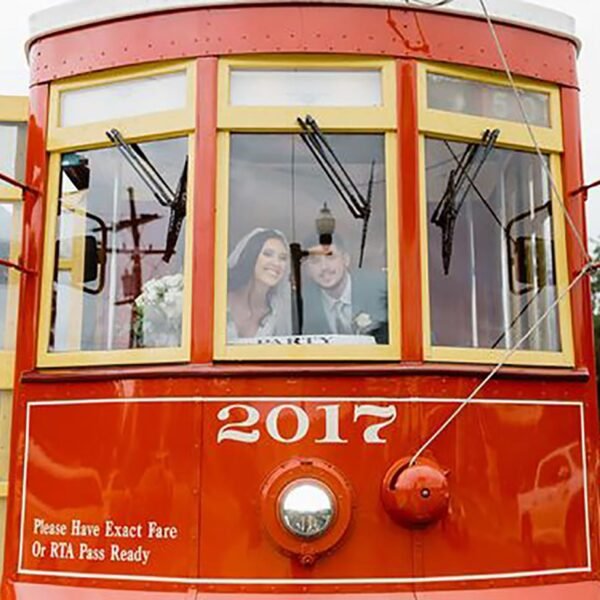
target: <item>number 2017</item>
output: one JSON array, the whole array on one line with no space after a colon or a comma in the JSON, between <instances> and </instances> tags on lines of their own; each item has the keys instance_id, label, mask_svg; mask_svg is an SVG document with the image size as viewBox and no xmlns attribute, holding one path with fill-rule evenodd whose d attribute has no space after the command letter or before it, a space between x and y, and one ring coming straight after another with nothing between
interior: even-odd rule
<instances>
[{"instance_id":1,"label":"number 2017","mask_svg":"<svg viewBox=\"0 0 600 600\"><path fill-rule=\"evenodd\" d=\"M261 430L255 426L259 423L261 415L258 409L253 406L244 404L233 404L222 408L217 415L217 419L226 423L219 428L217 435L217 444L228 440L240 443L257 443L261 436ZM267 414L265 420L265 430L270 437L277 442L285 444L291 444L303 440L309 432L311 423L308 414L300 407L294 404L284 404L273 407ZM386 439L381 436L383 430L394 422L398 413L395 406L382 406L363 404L356 404L353 410L353 422L357 423L362 417L370 417L380 420L364 427L362 434L364 442L368 444L386 444ZM324 412L324 436L313 441L319 444L343 444L349 442L340 435L340 404L316 406L316 410ZM282 413L290 413L295 420L295 428L294 433L285 437L281 433L279 423ZM244 413L244 417L236 421L231 421L232 413L237 410Z\"/></svg>"}]
</instances>

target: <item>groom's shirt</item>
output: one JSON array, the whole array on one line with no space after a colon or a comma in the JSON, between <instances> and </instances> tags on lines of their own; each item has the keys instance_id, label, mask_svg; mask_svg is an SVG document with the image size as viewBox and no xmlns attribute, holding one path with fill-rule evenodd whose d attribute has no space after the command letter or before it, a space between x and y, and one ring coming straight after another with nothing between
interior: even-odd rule
<instances>
[{"instance_id":1,"label":"groom's shirt","mask_svg":"<svg viewBox=\"0 0 600 600\"><path fill-rule=\"evenodd\" d=\"M346 284L339 299L331 296L322 288L320 288L322 297L323 307L329 328L332 333L339 334L348 334L352 333L352 285L350 273L346 276Z\"/></svg>"}]
</instances>

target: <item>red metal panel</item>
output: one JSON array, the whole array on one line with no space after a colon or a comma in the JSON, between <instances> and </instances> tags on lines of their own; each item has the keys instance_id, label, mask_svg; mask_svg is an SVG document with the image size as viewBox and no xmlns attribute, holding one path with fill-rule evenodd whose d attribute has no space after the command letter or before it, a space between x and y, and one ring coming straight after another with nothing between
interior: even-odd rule
<instances>
[{"instance_id":1,"label":"red metal panel","mask_svg":"<svg viewBox=\"0 0 600 600\"><path fill-rule=\"evenodd\" d=\"M122 403L29 404L24 481L25 504L22 525L22 548L21 569L25 571L114 575L193 578L197 574L199 464L195 428L195 402L166 402Z\"/></svg>"},{"instance_id":2,"label":"red metal panel","mask_svg":"<svg viewBox=\"0 0 600 600\"><path fill-rule=\"evenodd\" d=\"M355 403L382 405L376 401L358 398L340 404L340 434L348 443L324 444L314 443L324 435L324 410L318 406L337 404L333 399L303 403L302 408L310 418L310 427L304 439L288 444L275 441L266 424L273 408L286 400L256 403L233 397L228 401L206 404L204 413L203 494L201 533L204 578L309 578L313 580L333 578L447 578L512 573L517 577L523 573L571 568L585 569L587 562L584 511L580 405L501 404L473 404L435 444L433 455L450 474L451 511L441 522L418 533L423 549L414 557L411 530L393 523L383 508L379 491L384 475L393 462L414 452L418 443L444 419L457 404L431 403L423 409L424 418L420 437L413 432L419 402L391 404L397 407L397 419L380 434L388 443L371 445L363 439L365 427L379 420L353 417ZM290 457L317 457L341 468L356 494L353 524L340 547L308 570L276 550L264 533L258 514L261 485L270 472ZM244 432L259 432L253 442L217 441L224 423L242 422L249 413L239 408L227 421L217 419L217 412L229 404L243 404L260 411L258 422L236 428ZM296 431L296 418L288 408L279 420L281 437L290 439ZM221 536L226 527L239 533L234 537ZM535 428L538 442L532 446L529 433ZM511 438L511 446L502 442Z\"/></svg>"},{"instance_id":3,"label":"red metal panel","mask_svg":"<svg viewBox=\"0 0 600 600\"><path fill-rule=\"evenodd\" d=\"M45 82L78 74L126 65L196 56L212 56L236 54L298 52L379 55L423 58L501 70L501 64L485 21L432 12L376 7L307 5L303 6L271 6L200 9L149 15L87 27L46 37L36 42L31 49L31 73L33 83ZM505 46L508 60L515 73L572 86L576 85L576 48L572 42L542 33L507 25L497 25L498 33Z\"/></svg>"},{"instance_id":4,"label":"red metal panel","mask_svg":"<svg viewBox=\"0 0 600 600\"><path fill-rule=\"evenodd\" d=\"M420 185L417 81L416 65L414 61L399 61L397 76L399 98L398 103L399 139L399 161L398 168L399 188L398 205L400 216L400 261L402 332L402 355L406 361L421 361L423 357L421 292L422 281L420 243L421 242L420 211Z\"/></svg>"},{"instance_id":5,"label":"red metal panel","mask_svg":"<svg viewBox=\"0 0 600 600\"><path fill-rule=\"evenodd\" d=\"M217 85L216 86L217 62L215 58L203 58L198 60L196 75L197 79L196 98L196 147L194 205L194 238L192 294L193 301L191 353L193 362L208 363L212 358L214 286L214 230L216 171L217 158L216 153Z\"/></svg>"}]
</instances>

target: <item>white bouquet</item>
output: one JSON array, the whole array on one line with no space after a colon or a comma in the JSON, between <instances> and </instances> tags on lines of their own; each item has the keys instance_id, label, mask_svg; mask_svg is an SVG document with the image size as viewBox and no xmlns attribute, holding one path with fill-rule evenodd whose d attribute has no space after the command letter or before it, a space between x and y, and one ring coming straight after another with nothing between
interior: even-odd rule
<instances>
[{"instance_id":1,"label":"white bouquet","mask_svg":"<svg viewBox=\"0 0 600 600\"><path fill-rule=\"evenodd\" d=\"M143 285L142 292L135 300L135 309L137 317L136 336L139 347L175 347L181 345L183 294L183 276L181 273L150 280Z\"/></svg>"}]
</instances>

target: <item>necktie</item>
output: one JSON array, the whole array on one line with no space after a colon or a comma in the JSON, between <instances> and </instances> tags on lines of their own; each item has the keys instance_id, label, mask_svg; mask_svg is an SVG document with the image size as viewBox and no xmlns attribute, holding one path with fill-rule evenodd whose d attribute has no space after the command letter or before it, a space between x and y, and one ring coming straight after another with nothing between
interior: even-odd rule
<instances>
[{"instance_id":1,"label":"necktie","mask_svg":"<svg viewBox=\"0 0 600 600\"><path fill-rule=\"evenodd\" d=\"M335 333L344 335L351 334L352 332L350 320L348 317L348 313L349 305L340 300L339 300L334 304L335 322L336 331Z\"/></svg>"}]
</instances>

